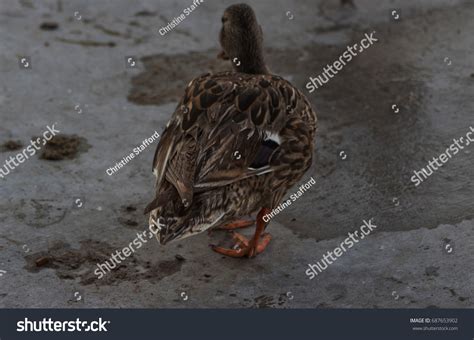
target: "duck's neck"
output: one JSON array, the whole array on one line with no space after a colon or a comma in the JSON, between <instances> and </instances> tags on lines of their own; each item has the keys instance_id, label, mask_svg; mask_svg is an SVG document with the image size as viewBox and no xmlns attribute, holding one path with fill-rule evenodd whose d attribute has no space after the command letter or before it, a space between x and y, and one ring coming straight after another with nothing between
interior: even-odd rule
<instances>
[{"instance_id":1,"label":"duck's neck","mask_svg":"<svg viewBox=\"0 0 474 340\"><path fill-rule=\"evenodd\" d=\"M270 72L266 65L262 52L255 54L247 54L247 57L238 58L231 60L233 65L234 70L238 72L252 74L269 74Z\"/></svg>"}]
</instances>

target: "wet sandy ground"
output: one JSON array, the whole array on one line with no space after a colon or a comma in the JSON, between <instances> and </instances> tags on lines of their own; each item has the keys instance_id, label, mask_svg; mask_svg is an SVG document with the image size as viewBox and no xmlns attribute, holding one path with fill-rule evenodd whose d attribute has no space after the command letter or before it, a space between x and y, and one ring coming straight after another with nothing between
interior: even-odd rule
<instances>
[{"instance_id":1,"label":"wet sandy ground","mask_svg":"<svg viewBox=\"0 0 474 340\"><path fill-rule=\"evenodd\" d=\"M228 64L216 60L220 15L229 2L206 1L173 31L161 37L157 30L190 5L192 1L99 1L6 1L0 3L0 117L0 162L14 155L54 122L67 139L56 141L53 157L32 157L1 181L0 214L0 270L7 271L0 278L0 306L5 307L387 307L473 307L473 150L466 148L416 189L409 178L474 125L473 5L466 1L384 1L356 0L357 9L339 8L337 1L252 1L265 33L267 59L271 70L303 89L309 77L318 75L326 64L335 61L349 43L357 43L365 34L375 30L379 42L357 57L326 85L308 96L318 113L319 125L315 163L304 179L314 176L318 184L273 220L268 229L275 237L265 253L253 260L226 259L210 251L208 244L229 242L224 232L205 234L163 247L151 241L113 272L98 281L93 274L96 263L106 260L111 253L129 244L147 225L141 212L153 195L151 165L155 144L111 177L104 172L156 131L161 132L189 80L202 73L229 68ZM378 231L359 243L311 282L304 273L308 263L314 263L369 218L374 218ZM21 69L18 58L30 56L31 69ZM134 57L138 67L128 68L126 57ZM397 21L390 14L394 8L401 17Z\"/></svg>"}]
</instances>

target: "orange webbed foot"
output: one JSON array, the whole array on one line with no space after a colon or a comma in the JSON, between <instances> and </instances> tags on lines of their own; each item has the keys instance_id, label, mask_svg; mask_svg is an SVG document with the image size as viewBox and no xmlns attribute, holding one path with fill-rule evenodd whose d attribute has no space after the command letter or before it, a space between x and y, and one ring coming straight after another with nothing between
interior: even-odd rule
<instances>
[{"instance_id":1,"label":"orange webbed foot","mask_svg":"<svg viewBox=\"0 0 474 340\"><path fill-rule=\"evenodd\" d=\"M236 232L233 232L233 238L236 242L232 250L230 249L211 245L211 248L218 253L232 257L242 257L246 256L250 258L264 251L271 239L271 235L267 233L263 233L268 222L264 222L264 216L271 211L269 208L262 208L257 215L256 222L256 228L255 233L251 240ZM242 225L248 226L248 221L242 223L242 221L237 221L230 226L230 230L242 227Z\"/></svg>"},{"instance_id":2,"label":"orange webbed foot","mask_svg":"<svg viewBox=\"0 0 474 340\"><path fill-rule=\"evenodd\" d=\"M225 248L212 245L211 248L216 252L226 256L235 257L242 257L246 256L250 258L255 257L256 255L261 253L265 250L271 239L271 235L268 233L262 234L260 240L257 245L253 239L249 240L244 236L238 233L234 232L233 235L233 239L237 242L232 249Z\"/></svg>"}]
</instances>

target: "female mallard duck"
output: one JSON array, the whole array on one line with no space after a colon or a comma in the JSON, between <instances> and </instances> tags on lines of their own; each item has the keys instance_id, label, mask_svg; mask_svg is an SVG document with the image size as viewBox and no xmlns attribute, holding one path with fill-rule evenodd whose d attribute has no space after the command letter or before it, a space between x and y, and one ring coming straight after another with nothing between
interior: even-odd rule
<instances>
[{"instance_id":1,"label":"female mallard duck","mask_svg":"<svg viewBox=\"0 0 474 340\"><path fill-rule=\"evenodd\" d=\"M311 165L316 127L316 116L305 96L287 81L270 73L263 60L262 32L252 8L244 4L228 6L223 15L220 41L223 51L218 55L222 58L233 60L234 72L203 75L192 80L187 87L158 144L153 163L153 170L156 177L156 198L145 208L145 213L150 213L150 225L161 225L156 237L161 244L193 235L218 227L229 230L247 226L255 222L237 219L242 216L257 213L255 235L249 240L234 231L234 238L237 243L233 250L212 246L213 250L222 254L235 257L252 257L264 250L271 237L268 233L263 233L266 226L263 217L279 204L288 189L298 182Z\"/></svg>"}]
</instances>

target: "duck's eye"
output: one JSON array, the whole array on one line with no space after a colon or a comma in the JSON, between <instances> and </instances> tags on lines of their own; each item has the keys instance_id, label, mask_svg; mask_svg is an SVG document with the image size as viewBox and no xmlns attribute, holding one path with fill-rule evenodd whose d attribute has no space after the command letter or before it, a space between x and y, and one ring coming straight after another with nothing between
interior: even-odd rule
<instances>
[{"instance_id":1,"label":"duck's eye","mask_svg":"<svg viewBox=\"0 0 474 340\"><path fill-rule=\"evenodd\" d=\"M221 17L223 18L221 20L223 24L227 21L229 20L225 17Z\"/></svg>"}]
</instances>

